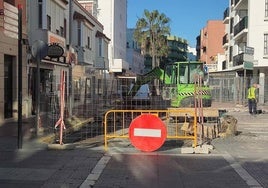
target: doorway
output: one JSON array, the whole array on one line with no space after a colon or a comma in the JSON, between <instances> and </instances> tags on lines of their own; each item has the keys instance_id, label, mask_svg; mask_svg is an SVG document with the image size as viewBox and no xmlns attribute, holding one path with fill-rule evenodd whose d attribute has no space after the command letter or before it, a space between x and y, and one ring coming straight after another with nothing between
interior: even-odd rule
<instances>
[{"instance_id":1,"label":"doorway","mask_svg":"<svg viewBox=\"0 0 268 188\"><path fill-rule=\"evenodd\" d=\"M12 118L13 116L13 76L13 60L15 57L8 55L4 55L4 118Z\"/></svg>"}]
</instances>

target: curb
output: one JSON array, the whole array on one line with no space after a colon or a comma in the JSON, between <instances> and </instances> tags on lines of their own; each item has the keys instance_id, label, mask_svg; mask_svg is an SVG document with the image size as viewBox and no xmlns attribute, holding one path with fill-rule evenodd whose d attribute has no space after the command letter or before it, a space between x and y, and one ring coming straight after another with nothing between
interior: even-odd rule
<instances>
[{"instance_id":1,"label":"curb","mask_svg":"<svg viewBox=\"0 0 268 188\"><path fill-rule=\"evenodd\" d=\"M73 144L48 144L47 149L52 150L71 150L75 149L75 145Z\"/></svg>"}]
</instances>

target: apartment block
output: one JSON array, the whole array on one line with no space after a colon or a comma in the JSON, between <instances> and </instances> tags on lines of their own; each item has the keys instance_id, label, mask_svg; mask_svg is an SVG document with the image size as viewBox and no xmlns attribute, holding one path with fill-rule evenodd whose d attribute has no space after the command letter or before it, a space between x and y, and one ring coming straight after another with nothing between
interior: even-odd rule
<instances>
[{"instance_id":1,"label":"apartment block","mask_svg":"<svg viewBox=\"0 0 268 188\"><path fill-rule=\"evenodd\" d=\"M98 19L104 26L104 33L107 37L111 39L109 46L109 52L108 50L109 58L109 72L116 74L120 74L125 73L129 71L129 64L126 60L126 44L127 16L127 0L98 0Z\"/></svg>"},{"instance_id":2,"label":"apartment block","mask_svg":"<svg viewBox=\"0 0 268 188\"><path fill-rule=\"evenodd\" d=\"M200 32L200 43L198 44L202 45L198 48L200 50L198 59L203 62L209 67L210 71L216 71L218 70L217 66L218 62L218 58L219 56L224 54L224 50L222 44L222 39L225 33L225 26L222 21L223 20L209 20L208 22L207 20L207 24Z\"/></svg>"},{"instance_id":3,"label":"apartment block","mask_svg":"<svg viewBox=\"0 0 268 188\"><path fill-rule=\"evenodd\" d=\"M169 49L168 53L167 58L163 58L165 59L164 62L166 62L171 63L181 61L185 61L187 60L188 46L188 41L185 39L172 35L168 36L166 38Z\"/></svg>"},{"instance_id":4,"label":"apartment block","mask_svg":"<svg viewBox=\"0 0 268 188\"><path fill-rule=\"evenodd\" d=\"M247 86L253 82L258 82L261 86L259 90L259 95L260 97L259 102L264 103L266 97L264 91L267 90L265 82L265 77L268 73L268 4L268 0L229 0L229 7L224 11L224 15L223 22L225 25L225 34L223 38L223 46L225 50L225 54L226 58L222 63L225 70L231 70L236 72L238 76L251 77L255 79L251 79Z\"/></svg>"}]
</instances>

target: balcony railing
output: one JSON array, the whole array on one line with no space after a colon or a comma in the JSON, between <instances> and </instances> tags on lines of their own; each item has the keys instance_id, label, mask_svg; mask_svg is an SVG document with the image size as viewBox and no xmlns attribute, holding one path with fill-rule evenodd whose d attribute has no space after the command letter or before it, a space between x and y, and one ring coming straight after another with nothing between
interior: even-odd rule
<instances>
[{"instance_id":1,"label":"balcony railing","mask_svg":"<svg viewBox=\"0 0 268 188\"><path fill-rule=\"evenodd\" d=\"M243 65L244 59L244 53L240 53L242 54L239 54L233 57L233 66L235 67L236 66Z\"/></svg>"},{"instance_id":2,"label":"balcony railing","mask_svg":"<svg viewBox=\"0 0 268 188\"><path fill-rule=\"evenodd\" d=\"M222 45L224 45L228 43L229 42L228 39L228 34L225 34L223 38Z\"/></svg>"},{"instance_id":3,"label":"balcony railing","mask_svg":"<svg viewBox=\"0 0 268 188\"><path fill-rule=\"evenodd\" d=\"M109 66L109 62L107 58L103 57L96 57L96 61L94 65L95 68L98 69L104 70L108 70Z\"/></svg>"},{"instance_id":4,"label":"balcony railing","mask_svg":"<svg viewBox=\"0 0 268 188\"><path fill-rule=\"evenodd\" d=\"M229 7L227 7L224 12L223 16L223 20L227 19L229 16Z\"/></svg>"},{"instance_id":5,"label":"balcony railing","mask_svg":"<svg viewBox=\"0 0 268 188\"><path fill-rule=\"evenodd\" d=\"M237 66L245 64L243 63L245 62L252 62L254 58L253 59L253 55L249 54L247 54L243 52L244 53L241 53L237 55L236 54L233 58L233 66Z\"/></svg>"},{"instance_id":6,"label":"balcony railing","mask_svg":"<svg viewBox=\"0 0 268 188\"><path fill-rule=\"evenodd\" d=\"M247 28L248 28L248 18L246 15L241 21L234 26L234 36L235 36L243 30Z\"/></svg>"},{"instance_id":7,"label":"balcony railing","mask_svg":"<svg viewBox=\"0 0 268 188\"><path fill-rule=\"evenodd\" d=\"M242 0L235 0L235 7L238 3Z\"/></svg>"}]
</instances>

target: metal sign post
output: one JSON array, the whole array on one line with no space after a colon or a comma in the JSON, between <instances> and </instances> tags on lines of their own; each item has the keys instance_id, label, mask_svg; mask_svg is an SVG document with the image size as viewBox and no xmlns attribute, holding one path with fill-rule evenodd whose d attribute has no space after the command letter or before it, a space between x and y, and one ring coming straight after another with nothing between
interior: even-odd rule
<instances>
[{"instance_id":1,"label":"metal sign post","mask_svg":"<svg viewBox=\"0 0 268 188\"><path fill-rule=\"evenodd\" d=\"M35 131L36 135L38 135L40 126L40 64L42 59L47 56L48 50L48 45L44 42L40 40L38 40L34 42L32 46L32 53L33 57L36 59L37 68L36 69L36 84L35 97L36 101L35 102L36 120L36 127Z\"/></svg>"},{"instance_id":2,"label":"metal sign post","mask_svg":"<svg viewBox=\"0 0 268 188\"><path fill-rule=\"evenodd\" d=\"M60 135L59 144L62 145L63 143L63 129L67 129L65 127L64 120L64 116L65 100L65 72L63 71L61 71L60 88L60 117L58 121L56 122L55 127L56 129L59 125L60 127Z\"/></svg>"}]
</instances>

